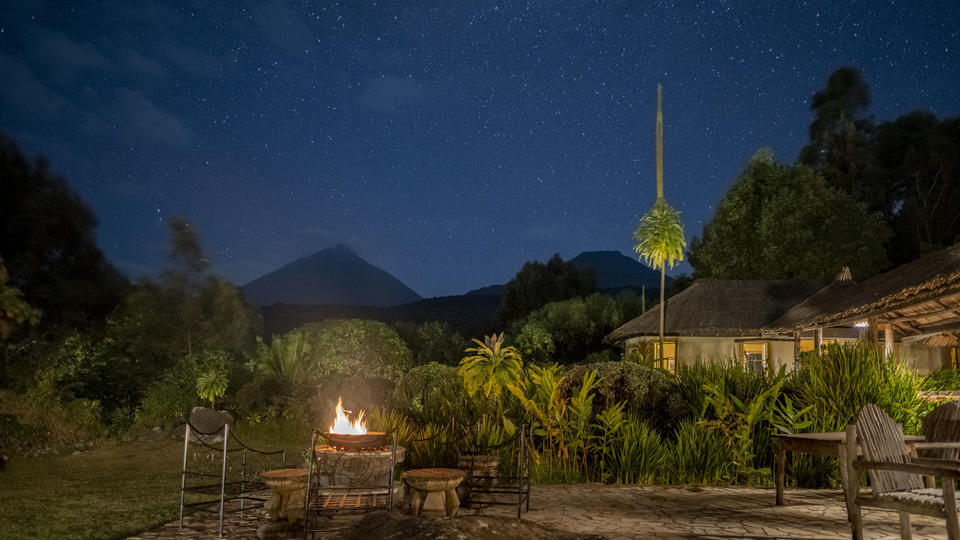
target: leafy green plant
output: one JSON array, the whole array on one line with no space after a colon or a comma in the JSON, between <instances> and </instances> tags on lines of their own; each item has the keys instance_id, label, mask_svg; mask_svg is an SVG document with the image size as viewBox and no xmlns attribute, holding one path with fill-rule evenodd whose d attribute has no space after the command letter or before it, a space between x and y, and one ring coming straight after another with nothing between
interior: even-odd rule
<instances>
[{"instance_id":1,"label":"leafy green plant","mask_svg":"<svg viewBox=\"0 0 960 540\"><path fill-rule=\"evenodd\" d=\"M614 453L614 459L612 465L613 477L617 482L628 484L641 483L650 484L665 476L664 470L665 466L666 448L658 432L648 424L635 416L627 416L621 431L621 438L613 443Z\"/></svg>"},{"instance_id":2,"label":"leafy green plant","mask_svg":"<svg viewBox=\"0 0 960 540\"><path fill-rule=\"evenodd\" d=\"M704 412L700 417L705 417L708 409L712 410L713 418L708 420L701 420L700 423L723 434L732 450L732 469L737 481L747 480L758 475L758 469L754 461L755 453L755 435L758 425L765 423L768 427L772 422L773 410L784 382L783 369L780 376L770 387L746 402L729 393L722 381L712 384L705 384L703 388L706 395Z\"/></svg>"},{"instance_id":3,"label":"leafy green plant","mask_svg":"<svg viewBox=\"0 0 960 540\"><path fill-rule=\"evenodd\" d=\"M579 386L570 399L568 407L568 414L562 423L564 441L571 460L581 466L584 476L588 475L588 458L594 447L596 437L593 432L591 422L593 415L593 403L595 396L594 391L598 383L597 372L593 370L585 373Z\"/></svg>"},{"instance_id":4,"label":"leafy green plant","mask_svg":"<svg viewBox=\"0 0 960 540\"><path fill-rule=\"evenodd\" d=\"M932 391L960 390L960 370L949 368L936 371L924 378L921 385L923 390Z\"/></svg>"},{"instance_id":5,"label":"leafy green plant","mask_svg":"<svg viewBox=\"0 0 960 540\"><path fill-rule=\"evenodd\" d=\"M668 477L672 482L700 484L719 484L730 478L730 470L733 457L731 447L721 433L691 421L684 421L677 429L674 442L667 450L665 459Z\"/></svg>"},{"instance_id":6,"label":"leafy green plant","mask_svg":"<svg viewBox=\"0 0 960 540\"><path fill-rule=\"evenodd\" d=\"M511 421L503 414L503 405L502 394L511 384L515 384L522 374L523 364L521 355L516 348L504 345L504 335L495 333L491 336L485 336L484 341L472 340L477 346L466 349L466 353L473 353L461 359L459 371L470 397L479 394L492 399L497 405L499 415L503 421L505 429L512 434L515 428Z\"/></svg>"},{"instance_id":7,"label":"leafy green plant","mask_svg":"<svg viewBox=\"0 0 960 540\"><path fill-rule=\"evenodd\" d=\"M210 401L211 407L214 407L216 398L221 398L225 395L228 383L227 374L218 370L209 370L198 377L196 384L197 395L202 399Z\"/></svg>"},{"instance_id":8,"label":"leafy green plant","mask_svg":"<svg viewBox=\"0 0 960 540\"><path fill-rule=\"evenodd\" d=\"M608 482L615 473L615 464L617 460L617 451L622 445L623 431L628 422L624 414L625 402L620 402L601 411L596 417L595 427L599 433L597 439L599 443L598 447L597 458L598 477L601 482Z\"/></svg>"}]
</instances>

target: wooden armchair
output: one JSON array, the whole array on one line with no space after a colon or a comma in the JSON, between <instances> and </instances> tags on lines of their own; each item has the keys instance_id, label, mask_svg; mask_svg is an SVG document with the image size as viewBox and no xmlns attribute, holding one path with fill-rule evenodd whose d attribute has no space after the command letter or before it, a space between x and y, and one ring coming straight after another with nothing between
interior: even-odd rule
<instances>
[{"instance_id":1,"label":"wooden armchair","mask_svg":"<svg viewBox=\"0 0 960 540\"><path fill-rule=\"evenodd\" d=\"M859 411L854 424L849 425L846 430L847 448L854 449L859 444L863 457L857 458L857 452L848 452L848 483L846 496L854 540L863 539L861 506L876 507L899 512L901 539L911 539L910 520L911 513L945 518L949 540L960 540L960 534L955 493L955 482L960 476L960 463L954 460L921 459L912 455L904 443L901 427L876 405L868 404ZM860 493L859 470L867 470L871 484L871 492ZM942 488L924 487L923 475L940 477Z\"/></svg>"}]
</instances>

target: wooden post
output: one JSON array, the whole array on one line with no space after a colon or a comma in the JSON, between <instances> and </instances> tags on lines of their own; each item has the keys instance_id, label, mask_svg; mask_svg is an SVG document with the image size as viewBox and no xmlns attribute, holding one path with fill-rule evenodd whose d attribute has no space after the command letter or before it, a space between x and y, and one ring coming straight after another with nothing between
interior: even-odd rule
<instances>
[{"instance_id":1,"label":"wooden post","mask_svg":"<svg viewBox=\"0 0 960 540\"><path fill-rule=\"evenodd\" d=\"M823 343L823 329L818 327L815 331L814 343L815 349L819 354Z\"/></svg>"},{"instance_id":2,"label":"wooden post","mask_svg":"<svg viewBox=\"0 0 960 540\"><path fill-rule=\"evenodd\" d=\"M800 331L794 331L794 359L795 363L799 360L801 352L801 335Z\"/></svg>"},{"instance_id":3,"label":"wooden post","mask_svg":"<svg viewBox=\"0 0 960 540\"><path fill-rule=\"evenodd\" d=\"M894 349L894 344L895 338L894 333L893 326L890 322L886 322L884 333L885 345L885 354L889 356L893 355Z\"/></svg>"},{"instance_id":4,"label":"wooden post","mask_svg":"<svg viewBox=\"0 0 960 540\"><path fill-rule=\"evenodd\" d=\"M877 346L878 342L878 320L876 317L872 317L868 319L869 340L872 345Z\"/></svg>"}]
</instances>

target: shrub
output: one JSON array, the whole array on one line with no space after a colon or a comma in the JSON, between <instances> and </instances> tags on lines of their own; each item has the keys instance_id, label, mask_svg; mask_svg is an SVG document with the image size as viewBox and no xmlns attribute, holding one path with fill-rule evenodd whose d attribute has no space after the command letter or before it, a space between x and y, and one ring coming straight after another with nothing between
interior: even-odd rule
<instances>
[{"instance_id":1,"label":"shrub","mask_svg":"<svg viewBox=\"0 0 960 540\"><path fill-rule=\"evenodd\" d=\"M486 410L493 410L492 401L480 395L469 398L457 368L436 363L431 363L410 369L400 380L389 399L389 407L404 414L418 425L433 423L444 424L454 419L461 423L472 424Z\"/></svg>"},{"instance_id":2,"label":"shrub","mask_svg":"<svg viewBox=\"0 0 960 540\"><path fill-rule=\"evenodd\" d=\"M202 404L195 390L197 379L202 374L202 368L198 365L196 356L189 356L184 358L162 376L159 380L148 386L145 394L135 415L135 425L144 428L159 426L167 429L186 421L193 407Z\"/></svg>"},{"instance_id":3,"label":"shrub","mask_svg":"<svg viewBox=\"0 0 960 540\"><path fill-rule=\"evenodd\" d=\"M684 421L676 430L675 441L666 451L667 474L672 482L712 485L720 483L729 477L731 462L733 458L730 446L721 433L690 421Z\"/></svg>"},{"instance_id":4,"label":"shrub","mask_svg":"<svg viewBox=\"0 0 960 540\"><path fill-rule=\"evenodd\" d=\"M942 369L932 373L922 380L922 389L929 391L960 390L960 371L953 369Z\"/></svg>"},{"instance_id":5,"label":"shrub","mask_svg":"<svg viewBox=\"0 0 960 540\"><path fill-rule=\"evenodd\" d=\"M677 388L669 376L660 371L634 363L626 362L604 362L575 366L567 372L558 392L565 399L572 395L573 386L582 381L584 374L595 369L600 379L596 389L598 396L598 410L612 406L620 402L626 402L625 412L635 415L659 430L669 432L675 424L687 414L687 408L677 395Z\"/></svg>"},{"instance_id":6,"label":"shrub","mask_svg":"<svg viewBox=\"0 0 960 540\"><path fill-rule=\"evenodd\" d=\"M396 380L413 364L410 351L394 329L379 321L356 319L348 320L327 320L323 322L307 324L298 330L305 333L308 353L307 361L312 363L311 371L317 376L330 375L380 377Z\"/></svg>"},{"instance_id":7,"label":"shrub","mask_svg":"<svg viewBox=\"0 0 960 540\"><path fill-rule=\"evenodd\" d=\"M867 343L851 344L830 344L822 354L815 352L806 353L801 357L800 368L791 381L790 389L801 407L813 405L811 416L819 420L815 423L815 430L842 427L851 422L859 410L868 403L874 403L886 412L909 433L918 433L920 421L923 415L932 408L931 404L919 397L920 381L914 373L910 372L902 361L884 353L882 349Z\"/></svg>"},{"instance_id":8,"label":"shrub","mask_svg":"<svg viewBox=\"0 0 960 540\"><path fill-rule=\"evenodd\" d=\"M35 451L82 447L104 434L104 428L101 422L99 404L95 401L83 399L75 399L62 402L40 388L35 387L26 393L15 393L7 391L0 391L0 448L10 452L23 453Z\"/></svg>"}]
</instances>

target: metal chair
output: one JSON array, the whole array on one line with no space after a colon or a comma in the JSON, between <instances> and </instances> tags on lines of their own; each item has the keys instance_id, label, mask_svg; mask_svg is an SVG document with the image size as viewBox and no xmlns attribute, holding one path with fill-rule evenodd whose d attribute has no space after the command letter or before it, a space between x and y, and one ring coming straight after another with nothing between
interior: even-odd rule
<instances>
[{"instance_id":1,"label":"metal chair","mask_svg":"<svg viewBox=\"0 0 960 540\"><path fill-rule=\"evenodd\" d=\"M459 468L466 470L467 474L462 484L465 493L460 507L478 510L493 505L517 506L517 519L520 519L522 511L529 511L530 499L530 483L526 438L530 432L529 426L523 425L514 437L498 445L485 447L474 445L470 453L460 455ZM505 475L499 475L489 469L489 452L508 448L504 455L516 456L516 461L507 465Z\"/></svg>"}]
</instances>

